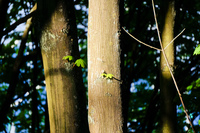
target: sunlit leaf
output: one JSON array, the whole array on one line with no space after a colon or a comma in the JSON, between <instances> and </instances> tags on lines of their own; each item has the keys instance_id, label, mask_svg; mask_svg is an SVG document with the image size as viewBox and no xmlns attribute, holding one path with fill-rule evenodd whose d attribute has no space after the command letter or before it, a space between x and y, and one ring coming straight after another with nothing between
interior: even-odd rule
<instances>
[{"instance_id":1,"label":"sunlit leaf","mask_svg":"<svg viewBox=\"0 0 200 133\"><path fill-rule=\"evenodd\" d=\"M86 64L84 60L82 59L77 59L75 63L76 66L80 67L80 66L84 68L86 67Z\"/></svg>"},{"instance_id":2,"label":"sunlit leaf","mask_svg":"<svg viewBox=\"0 0 200 133\"><path fill-rule=\"evenodd\" d=\"M194 85L190 85L187 87L187 91L191 90L193 86Z\"/></svg>"},{"instance_id":3,"label":"sunlit leaf","mask_svg":"<svg viewBox=\"0 0 200 133\"><path fill-rule=\"evenodd\" d=\"M106 77L108 75L104 73L101 74L102 77Z\"/></svg>"},{"instance_id":4,"label":"sunlit leaf","mask_svg":"<svg viewBox=\"0 0 200 133\"><path fill-rule=\"evenodd\" d=\"M193 55L197 55L200 54L200 45L198 45L195 49L195 50L193 54Z\"/></svg>"},{"instance_id":5,"label":"sunlit leaf","mask_svg":"<svg viewBox=\"0 0 200 133\"><path fill-rule=\"evenodd\" d=\"M106 77L106 79L111 79L115 76L113 74L109 74L103 73L101 75L102 77Z\"/></svg>"},{"instance_id":6,"label":"sunlit leaf","mask_svg":"<svg viewBox=\"0 0 200 133\"><path fill-rule=\"evenodd\" d=\"M109 79L111 79L115 76L112 74L107 74L106 78Z\"/></svg>"},{"instance_id":7,"label":"sunlit leaf","mask_svg":"<svg viewBox=\"0 0 200 133\"><path fill-rule=\"evenodd\" d=\"M65 56L61 59L66 60L72 61L73 60L73 56Z\"/></svg>"}]
</instances>

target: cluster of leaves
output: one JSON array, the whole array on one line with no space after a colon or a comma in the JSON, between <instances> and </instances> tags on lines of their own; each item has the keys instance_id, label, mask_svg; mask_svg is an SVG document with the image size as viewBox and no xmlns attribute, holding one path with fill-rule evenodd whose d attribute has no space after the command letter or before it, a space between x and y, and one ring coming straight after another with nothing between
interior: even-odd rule
<instances>
[{"instance_id":1,"label":"cluster of leaves","mask_svg":"<svg viewBox=\"0 0 200 133\"><path fill-rule=\"evenodd\" d=\"M80 67L85 68L86 66L86 64L84 60L80 58L81 59L77 59L74 64L75 65L78 67ZM74 56L65 56L61 59L66 60L67 60L71 62L71 60L72 62L74 58L72 57Z\"/></svg>"},{"instance_id":2,"label":"cluster of leaves","mask_svg":"<svg viewBox=\"0 0 200 133\"><path fill-rule=\"evenodd\" d=\"M192 82L192 84L187 87L187 91L189 91L193 89L197 89L200 88L200 79L197 80Z\"/></svg>"},{"instance_id":3,"label":"cluster of leaves","mask_svg":"<svg viewBox=\"0 0 200 133\"><path fill-rule=\"evenodd\" d=\"M112 74L110 74L102 73L101 76L106 78L107 79L113 79L114 75Z\"/></svg>"}]
</instances>

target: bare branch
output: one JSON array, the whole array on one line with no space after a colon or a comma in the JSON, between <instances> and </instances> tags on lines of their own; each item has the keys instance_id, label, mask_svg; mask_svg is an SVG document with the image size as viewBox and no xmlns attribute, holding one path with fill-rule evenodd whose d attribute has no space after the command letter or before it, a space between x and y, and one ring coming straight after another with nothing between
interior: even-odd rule
<instances>
[{"instance_id":1,"label":"bare branch","mask_svg":"<svg viewBox=\"0 0 200 133\"><path fill-rule=\"evenodd\" d=\"M179 96L179 98L181 102L184 109L184 111L189 121L190 125L191 126L194 133L195 133L195 131L189 115L188 114L185 106L180 92L174 76L169 64L169 62L168 62L166 54L162 45L162 43L159 31L157 20L155 11L154 2L153 0L152 0L152 4L154 16L155 21L157 29L157 31L161 47L165 60L167 64L167 66L169 70L173 80L175 86ZM176 38L172 39L175 40L175 39Z\"/></svg>"},{"instance_id":2,"label":"bare branch","mask_svg":"<svg viewBox=\"0 0 200 133\"><path fill-rule=\"evenodd\" d=\"M153 49L160 50L158 51L163 51L161 49L154 47L143 42L139 40L132 35L122 27L125 32L134 39L140 43L144 45Z\"/></svg>"},{"instance_id":3,"label":"bare branch","mask_svg":"<svg viewBox=\"0 0 200 133\"><path fill-rule=\"evenodd\" d=\"M157 20L155 9L154 5L154 1L152 0L152 4L154 16L155 21L157 29L157 32L159 40L161 47L162 51L163 50L162 47L162 42L160 34L158 25Z\"/></svg>"},{"instance_id":4,"label":"bare branch","mask_svg":"<svg viewBox=\"0 0 200 133\"><path fill-rule=\"evenodd\" d=\"M171 42L174 42L176 38L177 38L185 31L185 27L172 41L164 48L164 50L171 44L173 43Z\"/></svg>"}]
</instances>

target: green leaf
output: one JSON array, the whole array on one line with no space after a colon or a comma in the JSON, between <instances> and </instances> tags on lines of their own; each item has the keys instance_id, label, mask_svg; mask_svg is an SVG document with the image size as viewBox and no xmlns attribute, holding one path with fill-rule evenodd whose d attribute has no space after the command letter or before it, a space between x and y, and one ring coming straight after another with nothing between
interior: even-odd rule
<instances>
[{"instance_id":1,"label":"green leaf","mask_svg":"<svg viewBox=\"0 0 200 133\"><path fill-rule=\"evenodd\" d=\"M115 76L112 74L107 74L106 77L107 79L111 79Z\"/></svg>"},{"instance_id":2,"label":"green leaf","mask_svg":"<svg viewBox=\"0 0 200 133\"><path fill-rule=\"evenodd\" d=\"M193 55L197 55L200 54L200 45L198 45L195 49L195 50L193 54Z\"/></svg>"},{"instance_id":3,"label":"green leaf","mask_svg":"<svg viewBox=\"0 0 200 133\"><path fill-rule=\"evenodd\" d=\"M106 77L106 79L111 79L115 76L113 74L109 74L103 73L101 75L102 77Z\"/></svg>"},{"instance_id":4,"label":"green leaf","mask_svg":"<svg viewBox=\"0 0 200 133\"><path fill-rule=\"evenodd\" d=\"M198 79L197 80L192 82L191 85L190 84L187 88L187 91L189 91L193 89L197 89L200 88L200 78Z\"/></svg>"},{"instance_id":5,"label":"green leaf","mask_svg":"<svg viewBox=\"0 0 200 133\"><path fill-rule=\"evenodd\" d=\"M200 87L200 78L196 80L196 87Z\"/></svg>"},{"instance_id":6,"label":"green leaf","mask_svg":"<svg viewBox=\"0 0 200 133\"><path fill-rule=\"evenodd\" d=\"M73 56L65 56L61 59L66 60L72 61L73 60Z\"/></svg>"},{"instance_id":7,"label":"green leaf","mask_svg":"<svg viewBox=\"0 0 200 133\"><path fill-rule=\"evenodd\" d=\"M198 120L198 124L200 125L200 120Z\"/></svg>"},{"instance_id":8,"label":"green leaf","mask_svg":"<svg viewBox=\"0 0 200 133\"><path fill-rule=\"evenodd\" d=\"M84 60L82 59L77 59L75 63L76 66L80 67L80 66L84 68L85 68L86 64Z\"/></svg>"},{"instance_id":9,"label":"green leaf","mask_svg":"<svg viewBox=\"0 0 200 133\"><path fill-rule=\"evenodd\" d=\"M102 77L106 77L108 75L104 73L101 74Z\"/></svg>"},{"instance_id":10,"label":"green leaf","mask_svg":"<svg viewBox=\"0 0 200 133\"><path fill-rule=\"evenodd\" d=\"M190 85L187 87L187 91L190 91L193 87L193 85Z\"/></svg>"}]
</instances>

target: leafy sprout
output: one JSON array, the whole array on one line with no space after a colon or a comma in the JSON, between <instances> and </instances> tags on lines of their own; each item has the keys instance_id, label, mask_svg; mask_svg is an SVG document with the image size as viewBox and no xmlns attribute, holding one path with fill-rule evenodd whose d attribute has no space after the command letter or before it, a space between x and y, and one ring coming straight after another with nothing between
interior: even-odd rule
<instances>
[{"instance_id":1,"label":"leafy sprout","mask_svg":"<svg viewBox=\"0 0 200 133\"><path fill-rule=\"evenodd\" d=\"M106 77L106 79L111 79L115 76L113 74L109 74L103 73L101 75L102 77Z\"/></svg>"},{"instance_id":2,"label":"leafy sprout","mask_svg":"<svg viewBox=\"0 0 200 133\"><path fill-rule=\"evenodd\" d=\"M200 45L198 45L195 49L195 50L193 54L193 55L197 55L200 54Z\"/></svg>"},{"instance_id":3,"label":"leafy sprout","mask_svg":"<svg viewBox=\"0 0 200 133\"><path fill-rule=\"evenodd\" d=\"M80 66L84 68L86 67L86 64L84 60L82 59L77 59L74 64L73 67L76 65L76 66L80 67ZM73 56L65 56L61 59L71 61L74 59Z\"/></svg>"},{"instance_id":4,"label":"leafy sprout","mask_svg":"<svg viewBox=\"0 0 200 133\"><path fill-rule=\"evenodd\" d=\"M102 77L106 77L108 75L104 73L101 74Z\"/></svg>"},{"instance_id":5,"label":"leafy sprout","mask_svg":"<svg viewBox=\"0 0 200 133\"><path fill-rule=\"evenodd\" d=\"M189 90L200 88L200 78L198 79L197 80L192 82L191 85L190 85L186 88L188 92L189 91L191 91Z\"/></svg>"},{"instance_id":6,"label":"leafy sprout","mask_svg":"<svg viewBox=\"0 0 200 133\"><path fill-rule=\"evenodd\" d=\"M73 60L73 56L65 56L61 59L71 61Z\"/></svg>"},{"instance_id":7,"label":"leafy sprout","mask_svg":"<svg viewBox=\"0 0 200 133\"><path fill-rule=\"evenodd\" d=\"M86 67L86 64L84 60L82 59L77 59L75 63L76 66L80 67L80 66L84 68Z\"/></svg>"}]
</instances>

